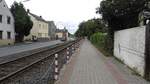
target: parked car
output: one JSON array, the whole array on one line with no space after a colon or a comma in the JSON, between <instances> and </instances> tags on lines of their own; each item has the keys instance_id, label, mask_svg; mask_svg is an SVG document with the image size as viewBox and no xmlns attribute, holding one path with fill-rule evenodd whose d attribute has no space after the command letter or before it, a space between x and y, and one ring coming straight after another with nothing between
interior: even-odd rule
<instances>
[{"instance_id":1,"label":"parked car","mask_svg":"<svg viewBox=\"0 0 150 84\"><path fill-rule=\"evenodd\" d=\"M67 39L66 38L62 38L59 40L63 41L67 41Z\"/></svg>"}]
</instances>

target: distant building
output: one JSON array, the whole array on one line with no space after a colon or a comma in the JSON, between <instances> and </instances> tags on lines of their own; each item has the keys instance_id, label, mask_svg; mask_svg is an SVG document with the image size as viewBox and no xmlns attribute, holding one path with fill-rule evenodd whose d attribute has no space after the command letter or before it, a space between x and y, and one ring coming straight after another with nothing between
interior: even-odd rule
<instances>
[{"instance_id":1,"label":"distant building","mask_svg":"<svg viewBox=\"0 0 150 84\"><path fill-rule=\"evenodd\" d=\"M30 32L30 35L26 37L25 36L25 40L36 40L34 39L41 40L49 40L48 30L49 32L48 22L45 20L40 16L38 16L29 12L29 11L28 9L28 13L31 18L31 19L33 22L33 26Z\"/></svg>"},{"instance_id":2,"label":"distant building","mask_svg":"<svg viewBox=\"0 0 150 84\"><path fill-rule=\"evenodd\" d=\"M49 26L49 30L48 34L51 40L55 40L56 38L55 34L56 32L56 26L54 22L52 21L48 21Z\"/></svg>"},{"instance_id":3,"label":"distant building","mask_svg":"<svg viewBox=\"0 0 150 84\"><path fill-rule=\"evenodd\" d=\"M12 14L5 1L4 0L0 0L0 45L3 45L14 44L15 38L14 23L14 19Z\"/></svg>"},{"instance_id":4,"label":"distant building","mask_svg":"<svg viewBox=\"0 0 150 84\"><path fill-rule=\"evenodd\" d=\"M64 29L57 29L56 32L56 39L64 40L68 40L68 31L65 27Z\"/></svg>"}]
</instances>

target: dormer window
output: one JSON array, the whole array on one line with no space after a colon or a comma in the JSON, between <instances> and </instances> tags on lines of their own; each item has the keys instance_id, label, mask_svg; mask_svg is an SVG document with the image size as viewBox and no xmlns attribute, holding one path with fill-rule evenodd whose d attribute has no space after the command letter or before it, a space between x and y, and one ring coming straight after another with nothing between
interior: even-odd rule
<instances>
[{"instance_id":1,"label":"dormer window","mask_svg":"<svg viewBox=\"0 0 150 84\"><path fill-rule=\"evenodd\" d=\"M0 39L3 39L3 31L0 30Z\"/></svg>"}]
</instances>

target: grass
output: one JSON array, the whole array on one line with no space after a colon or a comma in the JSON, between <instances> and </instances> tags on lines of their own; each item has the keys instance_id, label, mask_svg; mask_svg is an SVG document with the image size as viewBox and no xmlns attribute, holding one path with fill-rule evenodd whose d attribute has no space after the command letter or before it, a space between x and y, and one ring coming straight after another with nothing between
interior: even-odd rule
<instances>
[{"instance_id":1,"label":"grass","mask_svg":"<svg viewBox=\"0 0 150 84\"><path fill-rule=\"evenodd\" d=\"M100 51L104 54L104 56L108 57L113 56L109 53L107 52L109 51L107 51L101 46L97 44L93 44L95 43L92 44Z\"/></svg>"},{"instance_id":2,"label":"grass","mask_svg":"<svg viewBox=\"0 0 150 84\"><path fill-rule=\"evenodd\" d=\"M101 46L97 44L92 43L96 48L104 54L104 56L109 57L111 56L115 58L116 60L117 61L122 64L125 65L126 65L123 60L121 60L109 53L107 53L109 52L105 50L104 47ZM142 76L137 72L137 68L132 68L128 66L127 65L128 69L129 69L131 70L131 74L138 76Z\"/></svg>"}]
</instances>

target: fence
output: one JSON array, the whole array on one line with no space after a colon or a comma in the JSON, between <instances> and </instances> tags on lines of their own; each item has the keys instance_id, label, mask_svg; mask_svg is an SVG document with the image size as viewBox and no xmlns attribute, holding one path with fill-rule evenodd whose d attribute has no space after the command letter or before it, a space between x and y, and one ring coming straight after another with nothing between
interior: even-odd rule
<instances>
[{"instance_id":1,"label":"fence","mask_svg":"<svg viewBox=\"0 0 150 84\"><path fill-rule=\"evenodd\" d=\"M78 47L79 49L80 41L82 39L78 39L80 40L77 40L73 42L66 46L65 46L61 49L56 52L52 55L53 59L52 63L50 64L48 69L45 73L41 78L41 80L37 81L37 83L35 84L54 84L55 81L58 80L60 71L64 64L68 63L72 55L75 51Z\"/></svg>"}]
</instances>

